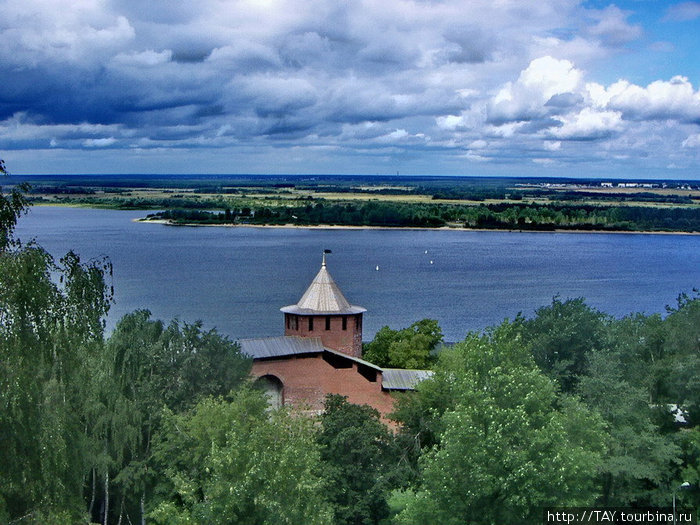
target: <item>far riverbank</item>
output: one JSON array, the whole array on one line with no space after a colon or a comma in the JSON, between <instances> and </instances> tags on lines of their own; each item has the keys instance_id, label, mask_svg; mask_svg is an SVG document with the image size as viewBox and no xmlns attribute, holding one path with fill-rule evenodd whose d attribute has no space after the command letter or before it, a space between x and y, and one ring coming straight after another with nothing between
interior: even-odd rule
<instances>
[{"instance_id":1,"label":"far riverbank","mask_svg":"<svg viewBox=\"0 0 700 525\"><path fill-rule=\"evenodd\" d=\"M666 231L625 230L575 229L518 229L496 228L477 228L450 226L428 227L393 226L347 225L322 224L314 225L282 224L225 224L181 223L166 219L135 218L133 222L157 224L178 227L213 227L236 228L259 228L327 230L358 230L435 231L493 232L501 231L515 233L561 233L602 234L652 234L675 235L700 235L700 232Z\"/></svg>"}]
</instances>

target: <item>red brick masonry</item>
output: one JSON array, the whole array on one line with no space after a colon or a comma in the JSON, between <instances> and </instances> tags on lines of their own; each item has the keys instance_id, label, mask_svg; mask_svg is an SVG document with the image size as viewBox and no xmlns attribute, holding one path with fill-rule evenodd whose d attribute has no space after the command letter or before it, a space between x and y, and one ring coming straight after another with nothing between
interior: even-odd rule
<instances>
[{"instance_id":1,"label":"red brick masonry","mask_svg":"<svg viewBox=\"0 0 700 525\"><path fill-rule=\"evenodd\" d=\"M386 423L386 417L393 409L394 400L389 392L383 391L381 383L382 376L380 371L353 361L324 353L283 357L278 359L256 359L253 364L252 374L255 378L270 375L280 380L283 386L281 403L319 413L323 410L323 402L327 394L339 394L347 397L349 402L357 404L367 404L378 410Z\"/></svg>"},{"instance_id":2,"label":"red brick masonry","mask_svg":"<svg viewBox=\"0 0 700 525\"><path fill-rule=\"evenodd\" d=\"M361 357L362 351L362 314L334 315L298 315L286 313L285 318L285 330L284 335L289 336L312 337L320 337L324 346L347 354L356 357Z\"/></svg>"}]
</instances>

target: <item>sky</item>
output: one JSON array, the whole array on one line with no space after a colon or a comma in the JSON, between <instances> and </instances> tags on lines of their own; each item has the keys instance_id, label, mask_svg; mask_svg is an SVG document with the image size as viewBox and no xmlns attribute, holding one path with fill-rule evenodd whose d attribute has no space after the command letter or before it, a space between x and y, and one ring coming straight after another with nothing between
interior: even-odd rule
<instances>
[{"instance_id":1,"label":"sky","mask_svg":"<svg viewBox=\"0 0 700 525\"><path fill-rule=\"evenodd\" d=\"M173 174L186 173L448 175L700 179L700 1L624 0L615 3L597 0L213 0L0 0L0 157L15 174Z\"/></svg>"}]
</instances>

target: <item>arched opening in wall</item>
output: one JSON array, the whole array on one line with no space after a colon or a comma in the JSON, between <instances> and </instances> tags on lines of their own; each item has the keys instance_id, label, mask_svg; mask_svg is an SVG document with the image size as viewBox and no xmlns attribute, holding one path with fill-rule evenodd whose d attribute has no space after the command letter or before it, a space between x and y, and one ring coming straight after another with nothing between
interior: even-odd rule
<instances>
[{"instance_id":1,"label":"arched opening in wall","mask_svg":"<svg viewBox=\"0 0 700 525\"><path fill-rule=\"evenodd\" d=\"M268 401L268 404L271 409L278 409L284 405L283 392L283 384L279 378L273 375L268 374L260 377L255 381L255 385L263 391Z\"/></svg>"}]
</instances>

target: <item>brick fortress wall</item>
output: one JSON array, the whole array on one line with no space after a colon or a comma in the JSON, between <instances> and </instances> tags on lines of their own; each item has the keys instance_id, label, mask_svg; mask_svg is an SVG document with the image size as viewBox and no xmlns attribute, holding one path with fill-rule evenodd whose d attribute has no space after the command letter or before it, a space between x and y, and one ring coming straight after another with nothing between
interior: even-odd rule
<instances>
[{"instance_id":1,"label":"brick fortress wall","mask_svg":"<svg viewBox=\"0 0 700 525\"><path fill-rule=\"evenodd\" d=\"M331 363L322 353L306 356L297 356L292 358L263 360L255 360L251 372L254 377L271 375L279 379L283 386L282 403L315 413L321 413L326 394L339 394L347 397L350 403L370 405L379 411L386 423L394 425L385 418L393 409L393 398L389 393L381 389L381 373L357 363L348 366L349 360L340 358L339 362Z\"/></svg>"}]
</instances>

